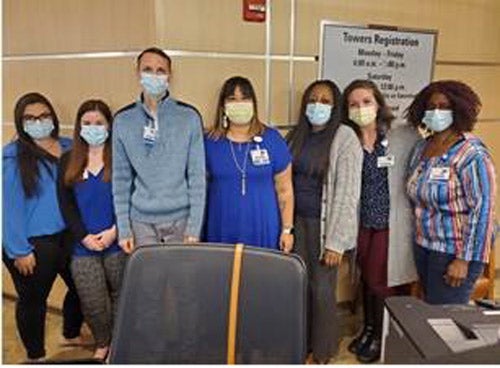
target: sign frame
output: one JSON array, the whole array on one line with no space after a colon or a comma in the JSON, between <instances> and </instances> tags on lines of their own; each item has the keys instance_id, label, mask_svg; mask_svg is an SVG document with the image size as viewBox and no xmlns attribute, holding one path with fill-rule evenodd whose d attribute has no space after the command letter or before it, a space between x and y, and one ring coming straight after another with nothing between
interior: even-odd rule
<instances>
[{"instance_id":1,"label":"sign frame","mask_svg":"<svg viewBox=\"0 0 500 368\"><path fill-rule=\"evenodd\" d=\"M377 31L381 31L413 33L421 35L429 35L433 36L433 40L430 70L427 84L433 81L436 62L436 56L439 32L434 29L426 29L388 25L355 23L327 20L321 20L320 27L319 64L317 78L320 79L324 79L325 61L325 42L326 42L325 38L326 28L331 26L335 27ZM400 111L396 114L397 118L403 120L403 111ZM346 86L338 86L342 90ZM419 91L412 91L412 93L416 93ZM367 79L361 77L357 79ZM378 85L378 81L374 81L377 85Z\"/></svg>"}]
</instances>

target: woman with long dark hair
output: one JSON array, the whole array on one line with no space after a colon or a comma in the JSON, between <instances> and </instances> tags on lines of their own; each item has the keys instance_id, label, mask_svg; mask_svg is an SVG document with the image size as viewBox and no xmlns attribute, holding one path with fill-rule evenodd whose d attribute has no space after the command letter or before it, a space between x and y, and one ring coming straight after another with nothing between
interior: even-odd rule
<instances>
[{"instance_id":1,"label":"woman with long dark hair","mask_svg":"<svg viewBox=\"0 0 500 368\"><path fill-rule=\"evenodd\" d=\"M80 331L82 319L78 297L69 270L70 243L64 220L59 209L56 192L56 185L59 157L71 147L71 139L59 137L59 122L54 108L46 97L38 93L29 93L24 95L17 101L14 112L17 139L3 147L3 261L11 274L18 297L16 305L16 322L20 336L27 351L28 359L34 361L43 359L46 354L44 344L44 333L46 310L46 301L56 277L59 273L68 287L63 306L63 343L80 343Z\"/></svg>"},{"instance_id":2,"label":"woman with long dark hair","mask_svg":"<svg viewBox=\"0 0 500 368\"><path fill-rule=\"evenodd\" d=\"M307 266L309 281L308 335L310 360L317 363L326 363L338 352L340 333L340 327L337 317L336 294L337 272L344 252L355 247L357 231L357 212L361 181L362 149L354 131L341 123L341 95L337 86L330 80L318 80L310 85L303 94L299 119L298 123L288 135L287 140L293 156L293 180L295 203L295 220L296 252L303 258Z\"/></svg>"},{"instance_id":3,"label":"woman with long dark hair","mask_svg":"<svg viewBox=\"0 0 500 368\"><path fill-rule=\"evenodd\" d=\"M71 270L81 302L83 314L93 334L96 345L94 358L104 360L108 354L114 317L117 306L125 260L125 255L117 243L116 218L114 212L111 184L111 136L113 118L109 108L102 100L89 100L82 103L76 117L72 150L62 157L58 189L59 201L62 213L75 239L71 264Z\"/></svg>"},{"instance_id":4,"label":"woman with long dark hair","mask_svg":"<svg viewBox=\"0 0 500 368\"><path fill-rule=\"evenodd\" d=\"M363 147L363 157L360 208L360 219L357 250L357 261L360 268L363 287L364 318L362 331L350 344L348 348L363 363L374 362L380 358L384 299L389 296L409 293L409 284L417 279L412 253L412 237L413 224L410 203L405 191L405 181L410 154L419 138L417 131L407 126L391 128L394 117L383 95L375 83L369 80L355 80L346 87L343 94L344 120L355 129Z\"/></svg>"},{"instance_id":5,"label":"woman with long dark hair","mask_svg":"<svg viewBox=\"0 0 500 368\"><path fill-rule=\"evenodd\" d=\"M206 136L205 141L206 158L208 178L208 192L205 240L209 242L236 243L240 242L251 245L290 252L293 246L293 195L291 175L291 158L285 141L277 131L263 124L258 118L256 97L252 84L247 78L237 76L226 80L220 92L215 122Z\"/></svg>"}]
</instances>

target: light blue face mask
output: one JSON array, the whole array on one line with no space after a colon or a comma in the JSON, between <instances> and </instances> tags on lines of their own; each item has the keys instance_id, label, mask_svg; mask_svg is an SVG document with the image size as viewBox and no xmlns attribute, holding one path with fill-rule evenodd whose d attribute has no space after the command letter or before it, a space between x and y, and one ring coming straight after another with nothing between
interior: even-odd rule
<instances>
[{"instance_id":1,"label":"light blue face mask","mask_svg":"<svg viewBox=\"0 0 500 368\"><path fill-rule=\"evenodd\" d=\"M24 131L33 139L43 139L49 137L54 128L54 124L52 118L43 118L45 119L26 120L23 127Z\"/></svg>"},{"instance_id":2,"label":"light blue face mask","mask_svg":"<svg viewBox=\"0 0 500 368\"><path fill-rule=\"evenodd\" d=\"M159 98L167 91L168 87L168 76L164 74L165 75L158 75L151 73L141 72L140 77L141 75L140 83L144 89L147 94L155 98Z\"/></svg>"},{"instance_id":3,"label":"light blue face mask","mask_svg":"<svg viewBox=\"0 0 500 368\"><path fill-rule=\"evenodd\" d=\"M435 132L440 132L444 131L450 127L453 123L453 114L452 110L445 110L435 109L433 110L426 110L422 121L426 126L429 129Z\"/></svg>"},{"instance_id":4,"label":"light blue face mask","mask_svg":"<svg viewBox=\"0 0 500 368\"><path fill-rule=\"evenodd\" d=\"M107 127L103 125L82 125L80 135L90 146L99 146L105 143L109 135Z\"/></svg>"},{"instance_id":5,"label":"light blue face mask","mask_svg":"<svg viewBox=\"0 0 500 368\"><path fill-rule=\"evenodd\" d=\"M311 103L307 104L305 113L309 121L312 125L321 126L326 124L330 118L333 106L331 105L320 103Z\"/></svg>"}]
</instances>

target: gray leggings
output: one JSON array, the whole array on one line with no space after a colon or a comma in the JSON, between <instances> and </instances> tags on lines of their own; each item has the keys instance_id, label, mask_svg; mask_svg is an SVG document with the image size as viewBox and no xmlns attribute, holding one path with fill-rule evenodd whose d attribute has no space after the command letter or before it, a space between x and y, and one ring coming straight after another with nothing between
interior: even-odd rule
<instances>
[{"instance_id":1,"label":"gray leggings","mask_svg":"<svg viewBox=\"0 0 500 368\"><path fill-rule=\"evenodd\" d=\"M103 256L91 256L73 257L71 264L71 271L81 303L82 312L85 320L88 324L93 334L97 347L104 347L109 346L111 339L111 334L113 327L113 323L116 311L126 257L124 253L120 251Z\"/></svg>"}]
</instances>

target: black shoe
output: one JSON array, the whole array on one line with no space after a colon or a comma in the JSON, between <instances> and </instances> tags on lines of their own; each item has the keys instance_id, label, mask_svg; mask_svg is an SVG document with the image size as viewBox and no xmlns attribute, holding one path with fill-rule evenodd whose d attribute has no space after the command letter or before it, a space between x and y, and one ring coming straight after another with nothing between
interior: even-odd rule
<instances>
[{"instance_id":1,"label":"black shoe","mask_svg":"<svg viewBox=\"0 0 500 368\"><path fill-rule=\"evenodd\" d=\"M352 354L356 354L370 341L371 341L373 333L373 326L369 326L364 328L360 335L354 338L348 346L348 351L352 353Z\"/></svg>"},{"instance_id":2,"label":"black shoe","mask_svg":"<svg viewBox=\"0 0 500 368\"><path fill-rule=\"evenodd\" d=\"M357 359L362 363L371 363L376 361L380 359L381 351L381 339L375 338L372 334L372 338L370 342L363 347L365 348L360 349L357 354Z\"/></svg>"}]
</instances>

